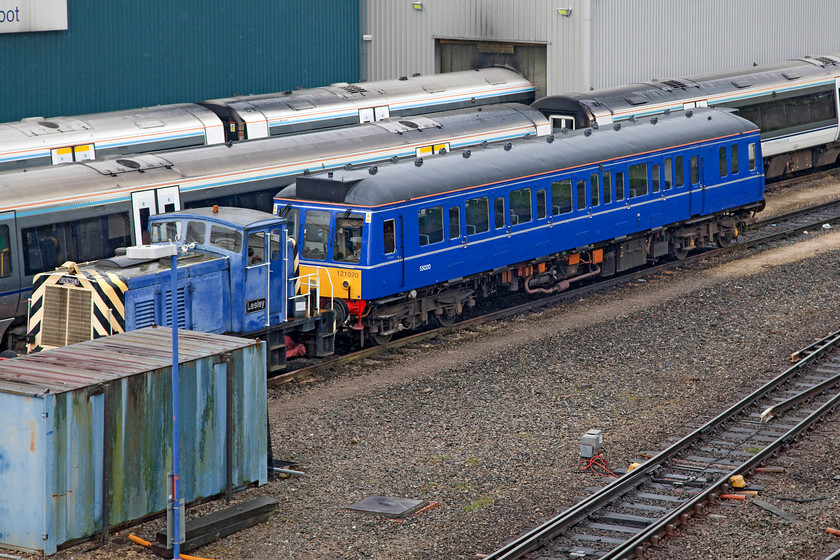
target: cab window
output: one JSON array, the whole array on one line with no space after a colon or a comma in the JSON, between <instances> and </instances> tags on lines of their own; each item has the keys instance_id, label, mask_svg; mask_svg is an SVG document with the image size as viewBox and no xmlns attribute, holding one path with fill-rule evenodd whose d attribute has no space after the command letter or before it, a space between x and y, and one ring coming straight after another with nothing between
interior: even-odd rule
<instances>
[{"instance_id":1,"label":"cab window","mask_svg":"<svg viewBox=\"0 0 840 560\"><path fill-rule=\"evenodd\" d=\"M247 255L248 253L247 266L257 265L263 263L265 252L265 236L263 232L257 232L248 234L248 248Z\"/></svg>"},{"instance_id":2,"label":"cab window","mask_svg":"<svg viewBox=\"0 0 840 560\"><path fill-rule=\"evenodd\" d=\"M189 221L187 225L187 231L185 239L185 243L191 243L202 244L205 242L206 230L206 223L198 221Z\"/></svg>"},{"instance_id":3,"label":"cab window","mask_svg":"<svg viewBox=\"0 0 840 560\"><path fill-rule=\"evenodd\" d=\"M210 244L228 251L239 252L242 247L242 236L240 232L220 225L212 225L210 232ZM154 239L154 230L153 237Z\"/></svg>"},{"instance_id":4,"label":"cab window","mask_svg":"<svg viewBox=\"0 0 840 560\"><path fill-rule=\"evenodd\" d=\"M181 232L182 224L178 221L167 221L165 222L157 222L151 225L151 240L153 243L181 241Z\"/></svg>"},{"instance_id":5,"label":"cab window","mask_svg":"<svg viewBox=\"0 0 840 560\"><path fill-rule=\"evenodd\" d=\"M364 216L360 214L346 214L336 219L335 237L333 251L333 260L336 262L347 262L358 263L360 260L362 241L362 232L364 220Z\"/></svg>"},{"instance_id":6,"label":"cab window","mask_svg":"<svg viewBox=\"0 0 840 560\"><path fill-rule=\"evenodd\" d=\"M304 218L303 241L301 247L301 257L305 259L318 260L325 260L327 255L327 248L329 239L330 219L330 213L327 211L311 210L305 213Z\"/></svg>"},{"instance_id":7,"label":"cab window","mask_svg":"<svg viewBox=\"0 0 840 560\"><path fill-rule=\"evenodd\" d=\"M287 219L287 235L297 242L298 237L298 233L300 210L291 208L287 205L285 208L281 209L278 216Z\"/></svg>"}]
</instances>

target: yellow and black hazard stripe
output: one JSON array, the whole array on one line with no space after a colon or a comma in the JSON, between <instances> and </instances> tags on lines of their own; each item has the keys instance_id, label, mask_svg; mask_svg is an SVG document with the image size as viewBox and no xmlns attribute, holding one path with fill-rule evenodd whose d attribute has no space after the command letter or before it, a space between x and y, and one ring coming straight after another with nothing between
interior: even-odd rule
<instances>
[{"instance_id":1,"label":"yellow and black hazard stripe","mask_svg":"<svg viewBox=\"0 0 840 560\"><path fill-rule=\"evenodd\" d=\"M301 295L301 287L300 270L299 257L296 245L296 242L294 238L290 237L292 245L293 263L293 270L294 268L293 278L295 279L294 288L294 295Z\"/></svg>"},{"instance_id":2,"label":"yellow and black hazard stripe","mask_svg":"<svg viewBox=\"0 0 840 560\"><path fill-rule=\"evenodd\" d=\"M47 325L62 332L72 328L76 330L73 337L75 341L104 336L125 331L125 293L129 287L123 279L112 273L92 273L77 269L75 264L68 263L69 267L53 272L40 274L34 279L30 308L29 338L31 350L61 345L55 340L43 340L43 334ZM90 335L78 331L89 328ZM74 305L68 304L72 296ZM64 309L51 309L59 305ZM68 291L63 294L60 290Z\"/></svg>"}]
</instances>

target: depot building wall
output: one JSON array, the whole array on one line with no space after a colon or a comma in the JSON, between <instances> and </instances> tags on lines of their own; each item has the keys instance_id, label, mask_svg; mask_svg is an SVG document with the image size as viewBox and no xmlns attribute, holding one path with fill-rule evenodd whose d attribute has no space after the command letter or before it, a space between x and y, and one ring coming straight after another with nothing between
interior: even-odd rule
<instances>
[{"instance_id":1,"label":"depot building wall","mask_svg":"<svg viewBox=\"0 0 840 560\"><path fill-rule=\"evenodd\" d=\"M71 115L172 103L191 102L240 94L266 93L359 80L359 6L356 0L257 0L245 3L149 0L133 3L104 0L0 0L0 51L3 55L3 101L0 105L0 123L28 117ZM51 16L59 23L45 23L34 32L21 27ZM66 24L62 26L61 9L66 10Z\"/></svg>"}]
</instances>

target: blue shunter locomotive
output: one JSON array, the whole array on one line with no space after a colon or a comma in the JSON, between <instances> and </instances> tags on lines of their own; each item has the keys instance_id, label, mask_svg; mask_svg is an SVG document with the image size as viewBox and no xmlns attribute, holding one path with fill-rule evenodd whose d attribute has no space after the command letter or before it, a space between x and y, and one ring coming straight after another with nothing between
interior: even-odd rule
<instances>
[{"instance_id":1,"label":"blue shunter locomotive","mask_svg":"<svg viewBox=\"0 0 840 560\"><path fill-rule=\"evenodd\" d=\"M721 110L697 109L558 134L556 138L524 140L354 171L337 171L326 176L301 177L275 197L275 212L289 220L289 231L298 241L301 273L318 273L324 296L332 296L339 325L363 332L379 343L396 333L434 321L445 326L478 297L501 291L553 292L568 288L571 283L592 276L609 276L667 255L684 258L689 251L712 242L727 245L764 204L764 181L758 128L745 119Z\"/></svg>"}]
</instances>

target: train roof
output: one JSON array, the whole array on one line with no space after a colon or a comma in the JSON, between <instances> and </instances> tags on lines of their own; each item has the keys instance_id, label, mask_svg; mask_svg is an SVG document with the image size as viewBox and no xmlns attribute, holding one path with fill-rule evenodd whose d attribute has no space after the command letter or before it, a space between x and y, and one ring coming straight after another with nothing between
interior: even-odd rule
<instances>
[{"instance_id":1,"label":"train roof","mask_svg":"<svg viewBox=\"0 0 840 560\"><path fill-rule=\"evenodd\" d=\"M213 177L215 187L244 179L273 181L265 186L279 189L292 181L294 174L319 171L332 166L343 166L345 161L371 161L385 159L379 153L398 146L426 145L455 138L464 140L489 131L504 128L534 129L535 123L544 124L546 119L536 110L520 104L502 104L491 106L456 110L422 116L397 118L345 128L314 132L303 135L279 137L170 151L162 154L143 154L108 157L102 160L79 162L29 169L0 172L0 212L13 210L24 213L36 213L46 208L108 202L129 198L131 192L152 187L180 186L182 196L205 186L208 177ZM212 194L200 196L203 200Z\"/></svg>"},{"instance_id":2,"label":"train roof","mask_svg":"<svg viewBox=\"0 0 840 560\"><path fill-rule=\"evenodd\" d=\"M706 98L738 92L748 96L751 91L769 87L796 87L814 80L825 79L840 74L840 53L815 57L811 57L749 67L676 78L662 79L578 93L570 93L542 98L534 102L531 106L544 111L571 111L579 104L586 106L596 118L602 111L638 108L641 112L649 104L695 98Z\"/></svg>"},{"instance_id":3,"label":"train roof","mask_svg":"<svg viewBox=\"0 0 840 560\"><path fill-rule=\"evenodd\" d=\"M365 207L378 207L478 186L488 186L498 182L607 162L672 146L676 146L759 131L754 124L729 112L711 109L698 109L623 123L613 126L582 130L557 137L552 143L542 138L510 142L503 147L498 145L431 157L424 161L406 162L377 166L366 171L338 171L331 176L303 177L277 194L277 199L295 199Z\"/></svg>"},{"instance_id":4,"label":"train roof","mask_svg":"<svg viewBox=\"0 0 840 560\"><path fill-rule=\"evenodd\" d=\"M221 206L188 209L156 215L151 218L158 221L170 221L176 219L184 219L197 218L205 220L211 220L237 228L259 227L266 224L278 222L281 218L269 213L253 209Z\"/></svg>"}]
</instances>

